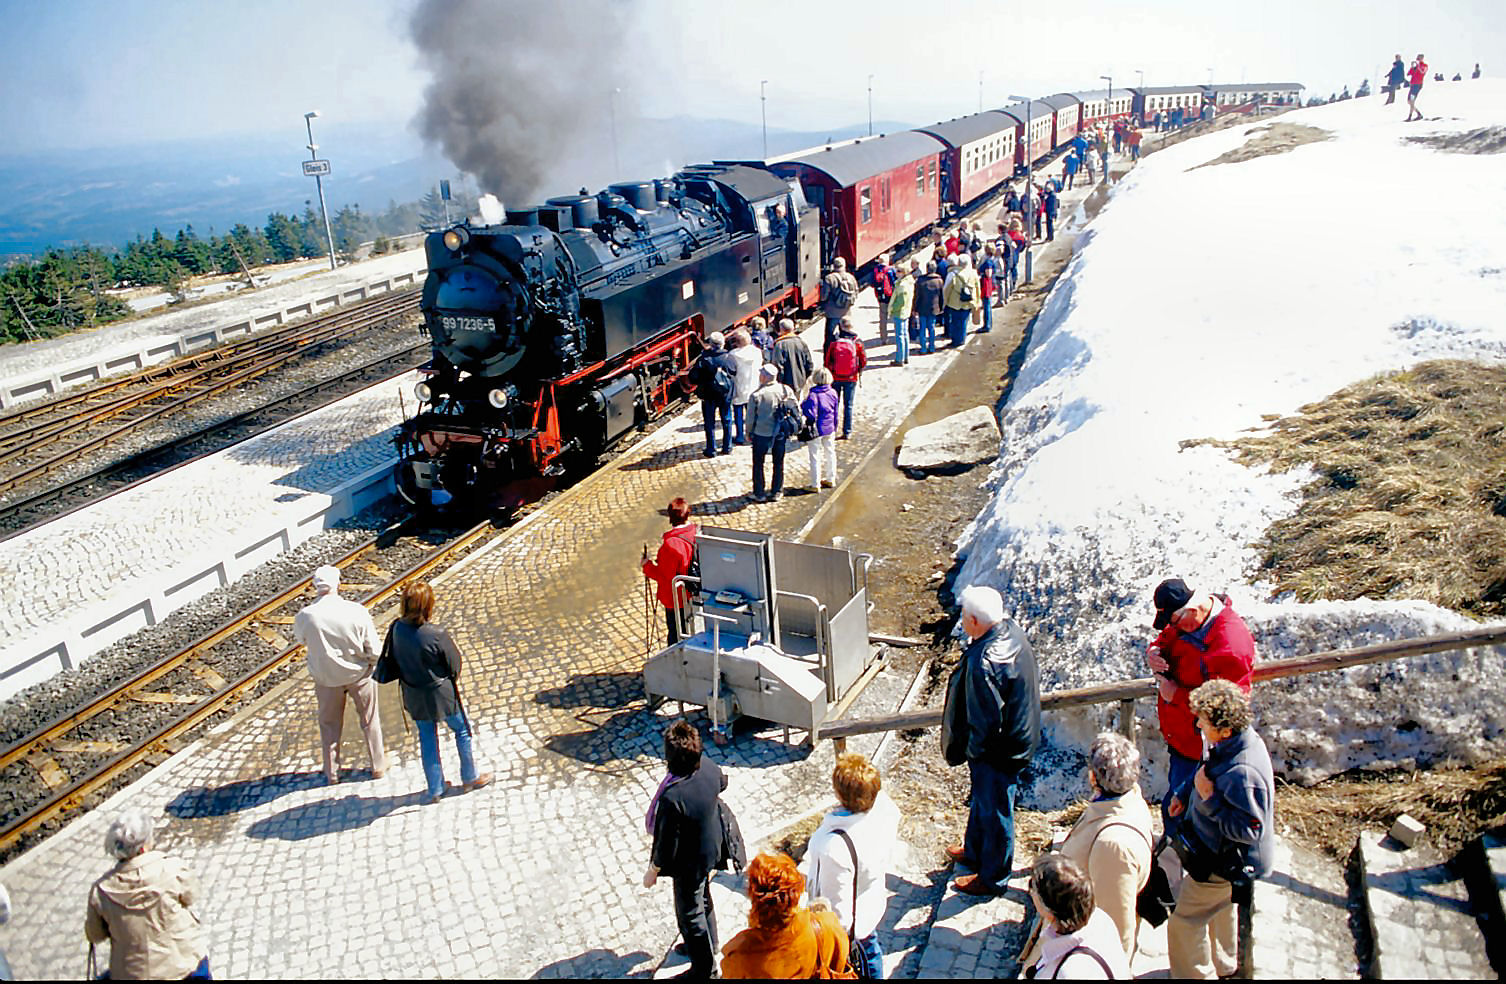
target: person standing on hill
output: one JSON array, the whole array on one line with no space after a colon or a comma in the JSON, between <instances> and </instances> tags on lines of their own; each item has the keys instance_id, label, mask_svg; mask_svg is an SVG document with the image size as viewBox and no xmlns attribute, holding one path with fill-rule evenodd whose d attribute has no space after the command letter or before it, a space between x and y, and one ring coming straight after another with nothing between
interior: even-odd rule
<instances>
[{"instance_id":1,"label":"person standing on hill","mask_svg":"<svg viewBox=\"0 0 1506 984\"><path fill-rule=\"evenodd\" d=\"M1423 119L1423 115L1416 107L1416 99L1426 80L1427 66L1423 54L1419 53L1408 73L1409 92L1408 99L1409 114L1405 121L1410 122Z\"/></svg>"},{"instance_id":2,"label":"person standing on hill","mask_svg":"<svg viewBox=\"0 0 1506 984\"><path fill-rule=\"evenodd\" d=\"M845 258L837 257L833 262L832 270L823 279L820 291L820 300L823 314L826 319L825 338L823 348L829 347L836 336L840 320L850 313L858 291L858 286L854 277L847 272Z\"/></svg>"},{"instance_id":3,"label":"person standing on hill","mask_svg":"<svg viewBox=\"0 0 1506 984\"><path fill-rule=\"evenodd\" d=\"M860 377L867 364L866 351L849 318L844 317L839 323L839 336L827 347L823 362L832 375L832 385L842 402L842 427L838 440L848 440L852 428L854 399Z\"/></svg>"},{"instance_id":4,"label":"person standing on hill","mask_svg":"<svg viewBox=\"0 0 1506 984\"><path fill-rule=\"evenodd\" d=\"M963 843L947 847L948 857L974 872L956 878L956 890L969 895L999 895L1004 893L1014 860L1014 796L1021 773L1030 765L1040 740L1039 673L1035 653L1020 627L1004 614L1003 600L996 589L975 584L960 592L960 626L969 642L947 683L941 735L943 757L950 766L968 764L971 786L969 814Z\"/></svg>"},{"instance_id":5,"label":"person standing on hill","mask_svg":"<svg viewBox=\"0 0 1506 984\"><path fill-rule=\"evenodd\" d=\"M1174 794L1185 786L1197 768L1204 746L1188 702L1191 692L1210 679L1226 679L1238 684L1246 693L1250 689L1254 659L1254 641L1247 626L1234 611L1229 597L1205 591L1193 592L1181 578L1163 580L1155 590L1153 598L1157 614L1152 625L1161 632L1147 650L1147 660L1159 687L1158 720L1170 754L1168 790L1162 804L1164 822Z\"/></svg>"},{"instance_id":6,"label":"person standing on hill","mask_svg":"<svg viewBox=\"0 0 1506 984\"><path fill-rule=\"evenodd\" d=\"M694 556L697 525L690 522L691 508L683 497L677 497L668 504L666 511L671 527L662 537L661 544L654 558L649 560L645 545L641 565L644 575L655 583L657 599L665 609L669 643L673 644L681 640L688 632L689 627L683 619L689 614L689 596L683 584L677 587L674 583L675 577L689 574ZM675 595L679 595L678 616Z\"/></svg>"}]
</instances>

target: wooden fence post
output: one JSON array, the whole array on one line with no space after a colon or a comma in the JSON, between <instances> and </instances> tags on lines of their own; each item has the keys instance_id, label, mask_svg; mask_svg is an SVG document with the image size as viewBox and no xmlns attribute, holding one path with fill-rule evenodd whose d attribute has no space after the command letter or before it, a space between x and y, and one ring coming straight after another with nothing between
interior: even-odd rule
<instances>
[{"instance_id":1,"label":"wooden fence post","mask_svg":"<svg viewBox=\"0 0 1506 984\"><path fill-rule=\"evenodd\" d=\"M1119 730L1131 743L1136 741L1136 701L1132 698L1127 698L1119 701Z\"/></svg>"}]
</instances>

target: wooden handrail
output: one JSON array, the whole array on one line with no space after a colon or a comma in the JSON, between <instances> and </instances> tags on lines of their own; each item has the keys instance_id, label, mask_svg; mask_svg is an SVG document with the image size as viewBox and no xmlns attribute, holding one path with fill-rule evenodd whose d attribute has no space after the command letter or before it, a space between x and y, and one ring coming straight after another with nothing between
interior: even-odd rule
<instances>
[{"instance_id":1,"label":"wooden handrail","mask_svg":"<svg viewBox=\"0 0 1506 984\"><path fill-rule=\"evenodd\" d=\"M1443 651L1506 643L1506 626L1494 626L1460 632L1402 640L1259 663L1253 669L1254 682L1335 670L1358 665ZM1156 695L1155 679L1148 677L1057 691L1041 696L1042 711L1083 705L1129 701ZM935 708L866 719L839 720L819 726L817 738L843 740L852 736L890 731L920 729L940 725L943 710Z\"/></svg>"}]
</instances>

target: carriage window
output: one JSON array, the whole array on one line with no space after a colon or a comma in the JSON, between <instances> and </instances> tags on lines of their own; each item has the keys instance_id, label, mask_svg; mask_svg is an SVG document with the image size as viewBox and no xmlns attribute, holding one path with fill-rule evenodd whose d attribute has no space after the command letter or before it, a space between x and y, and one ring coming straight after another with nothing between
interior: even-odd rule
<instances>
[{"instance_id":1,"label":"carriage window","mask_svg":"<svg viewBox=\"0 0 1506 984\"><path fill-rule=\"evenodd\" d=\"M916 194L923 194L925 190L925 168L924 163L918 163L916 169Z\"/></svg>"},{"instance_id":2,"label":"carriage window","mask_svg":"<svg viewBox=\"0 0 1506 984\"><path fill-rule=\"evenodd\" d=\"M886 213L891 209L892 202L890 178L883 178L881 189L881 210Z\"/></svg>"},{"instance_id":3,"label":"carriage window","mask_svg":"<svg viewBox=\"0 0 1506 984\"><path fill-rule=\"evenodd\" d=\"M927 186L928 190L935 190L937 181L937 164L935 160L931 160L928 164Z\"/></svg>"},{"instance_id":4,"label":"carriage window","mask_svg":"<svg viewBox=\"0 0 1506 984\"><path fill-rule=\"evenodd\" d=\"M871 186L864 186L860 191L860 202L861 222L864 224L870 223L872 216L872 193Z\"/></svg>"}]
</instances>

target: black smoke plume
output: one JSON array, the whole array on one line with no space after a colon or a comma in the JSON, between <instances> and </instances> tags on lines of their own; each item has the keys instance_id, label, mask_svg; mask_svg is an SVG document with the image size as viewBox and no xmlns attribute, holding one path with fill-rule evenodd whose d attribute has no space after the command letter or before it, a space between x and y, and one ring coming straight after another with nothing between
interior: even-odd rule
<instances>
[{"instance_id":1,"label":"black smoke plume","mask_svg":"<svg viewBox=\"0 0 1506 984\"><path fill-rule=\"evenodd\" d=\"M571 194L583 184L594 186L612 176L612 90L621 86L631 4L606 0L420 0L409 25L422 65L432 76L414 124L421 137L438 146L457 168L476 177L482 191L493 192L510 206L522 206L555 195ZM619 128L630 114L618 94L617 112Z\"/></svg>"}]
</instances>

